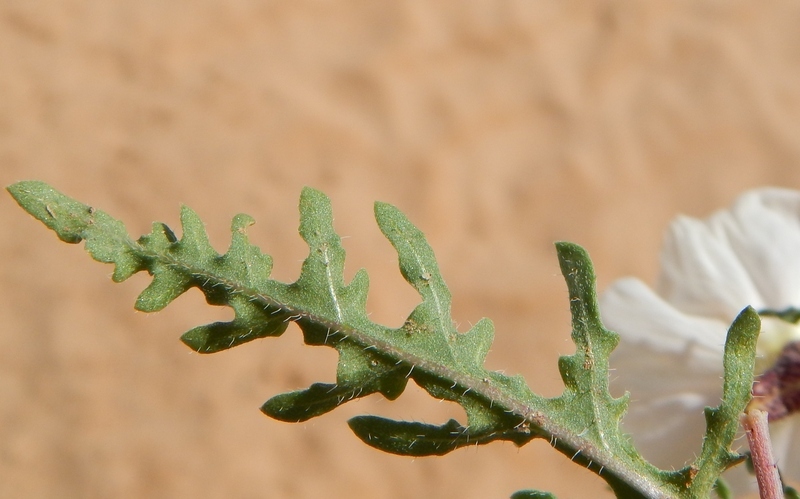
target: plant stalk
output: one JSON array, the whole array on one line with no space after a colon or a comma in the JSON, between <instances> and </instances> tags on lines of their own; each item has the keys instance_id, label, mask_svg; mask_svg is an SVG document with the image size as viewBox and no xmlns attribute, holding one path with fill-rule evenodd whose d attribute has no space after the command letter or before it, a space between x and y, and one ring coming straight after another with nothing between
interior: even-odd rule
<instances>
[{"instance_id":1,"label":"plant stalk","mask_svg":"<svg viewBox=\"0 0 800 499\"><path fill-rule=\"evenodd\" d=\"M745 412L742 418L742 423L745 430L751 453L752 460L761 499L784 499L783 490L771 443L768 426L768 413L758 409L752 409Z\"/></svg>"}]
</instances>

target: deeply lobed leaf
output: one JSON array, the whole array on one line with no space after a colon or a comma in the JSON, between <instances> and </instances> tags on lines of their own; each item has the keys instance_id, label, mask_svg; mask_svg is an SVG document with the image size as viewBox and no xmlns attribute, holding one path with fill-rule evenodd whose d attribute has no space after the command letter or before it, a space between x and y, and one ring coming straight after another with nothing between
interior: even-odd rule
<instances>
[{"instance_id":1,"label":"deeply lobed leaf","mask_svg":"<svg viewBox=\"0 0 800 499\"><path fill-rule=\"evenodd\" d=\"M350 427L365 443L388 452L418 456L444 454L462 446L506 440L520 446L534 438L548 438L556 449L604 478L620 497L707 497L719 473L739 458L729 451L739 414L748 399L758 322L754 311L745 309L730 330L725 353L725 391L721 406L707 412L708 431L701 455L693 465L677 472L660 471L642 459L618 425L628 405L627 396L615 400L608 391L608 357L620 338L603 327L598 313L594 274L588 254L576 244L557 243L559 261L569 289L575 354L558 359L565 389L561 396L548 400L532 392L521 378L485 370L484 362L495 333L491 321L483 319L465 333L457 332L451 316L451 296L424 235L395 207L379 202L374 206L378 226L398 252L401 275L419 292L421 299L402 327L394 329L370 322L366 310L368 276L362 268L348 284L343 275L345 252L335 231L329 198L317 190L304 189L300 201L300 233L310 248L297 281L287 284L270 279L271 258L249 243L246 231L254 219L238 214L232 221L232 242L223 256L212 249L200 218L186 206L181 210L181 239L164 224L155 223L150 233L132 241L122 223L103 213L71 199L40 182L21 182L8 188L20 205L71 244L85 240L88 252L98 261L115 264L114 281L121 281L142 270L154 277L136 301L136 308L145 312L160 310L191 287L199 287L210 304L230 306L235 314L233 321L201 325L183 334L182 341L197 352L210 354L259 338L282 335L291 321L299 325L307 344L334 347L339 353L336 384L315 383L306 389L277 395L263 404L263 412L282 421L303 421L325 413L348 401L378 392L389 399L398 398L410 378L436 398L460 403L468 416L465 424L452 420L441 425L394 421L374 416L360 416L349 421ZM513 497L553 497L544 493L523 490Z\"/></svg>"}]
</instances>

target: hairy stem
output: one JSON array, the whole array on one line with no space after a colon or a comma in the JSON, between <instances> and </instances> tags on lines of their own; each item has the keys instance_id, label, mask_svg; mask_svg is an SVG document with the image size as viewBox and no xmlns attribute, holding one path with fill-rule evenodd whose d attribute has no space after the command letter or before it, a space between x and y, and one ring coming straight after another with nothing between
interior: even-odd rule
<instances>
[{"instance_id":1,"label":"hairy stem","mask_svg":"<svg viewBox=\"0 0 800 499\"><path fill-rule=\"evenodd\" d=\"M757 480L761 499L783 499L784 495L778 470L773 453L768 426L768 413L757 409L753 409L744 413L742 420L751 452L752 460Z\"/></svg>"}]
</instances>

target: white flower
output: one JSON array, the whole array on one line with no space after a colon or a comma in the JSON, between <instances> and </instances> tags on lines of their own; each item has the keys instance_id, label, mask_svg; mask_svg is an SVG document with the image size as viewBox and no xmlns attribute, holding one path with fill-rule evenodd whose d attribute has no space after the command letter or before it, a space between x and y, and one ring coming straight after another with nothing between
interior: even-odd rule
<instances>
[{"instance_id":1,"label":"white flower","mask_svg":"<svg viewBox=\"0 0 800 499\"><path fill-rule=\"evenodd\" d=\"M722 353L727 329L741 310L750 304L758 311L800 308L800 192L785 189L765 188L743 194L729 210L719 212L704 221L680 216L670 227L662 249L661 274L654 290L635 278L624 278L614 283L601 297L601 312L605 325L621 335L622 341L612 356L612 387L631 392L631 401L623 425L645 457L661 468L680 468L699 453L705 428L703 407L719 405L722 388ZM800 416L791 416L769 425L778 463L785 477L797 480L800 474ZM770 368L788 343L800 340L800 328L778 318L762 316L762 330L758 342L757 375ZM739 473L729 478L741 484L745 474Z\"/></svg>"}]
</instances>

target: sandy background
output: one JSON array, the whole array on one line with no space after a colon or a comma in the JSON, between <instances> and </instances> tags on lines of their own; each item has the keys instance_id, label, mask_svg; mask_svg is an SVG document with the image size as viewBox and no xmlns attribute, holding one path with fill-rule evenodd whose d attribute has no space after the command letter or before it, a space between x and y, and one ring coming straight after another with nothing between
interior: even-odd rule
<instances>
[{"instance_id":1,"label":"sandy background","mask_svg":"<svg viewBox=\"0 0 800 499\"><path fill-rule=\"evenodd\" d=\"M176 226L181 202L199 211L218 250L228 247L230 218L241 211L257 217L250 237L275 257L277 278L293 281L307 250L296 233L298 195L305 184L324 190L332 199L339 233L346 236L350 274L366 266L373 284L368 307L377 321L398 326L418 300L397 272L395 255L372 221L372 201L383 200L399 206L429 237L454 296L454 315L464 329L484 315L494 319L498 332L488 367L522 374L545 395L559 394L556 356L570 352L568 302L551 243L564 239L582 243L594 257L601 289L623 274L654 279L662 230L677 212L701 216L726 205L742 190L767 184L800 188L800 12L797 2L640 1L444 2L205 1L7 0L0 5L0 185L36 177L123 220L134 236L146 232L154 219ZM540 488L567 497L599 497L604 484L537 441L519 450L509 443L466 449L441 458L413 459L384 455L361 444L345 427L347 418L365 412L440 423L460 412L411 388L395 403L372 397L305 424L291 425L266 419L257 409L269 396L334 378L335 352L302 347L298 331L212 356L194 355L177 340L187 328L231 315L206 306L198 292L189 293L163 312L151 316L132 311L133 300L149 281L143 275L117 286L109 281L111 268L91 261L80 247L66 246L0 193L0 497L74 498L319 498L504 497L521 488Z\"/></svg>"}]
</instances>

